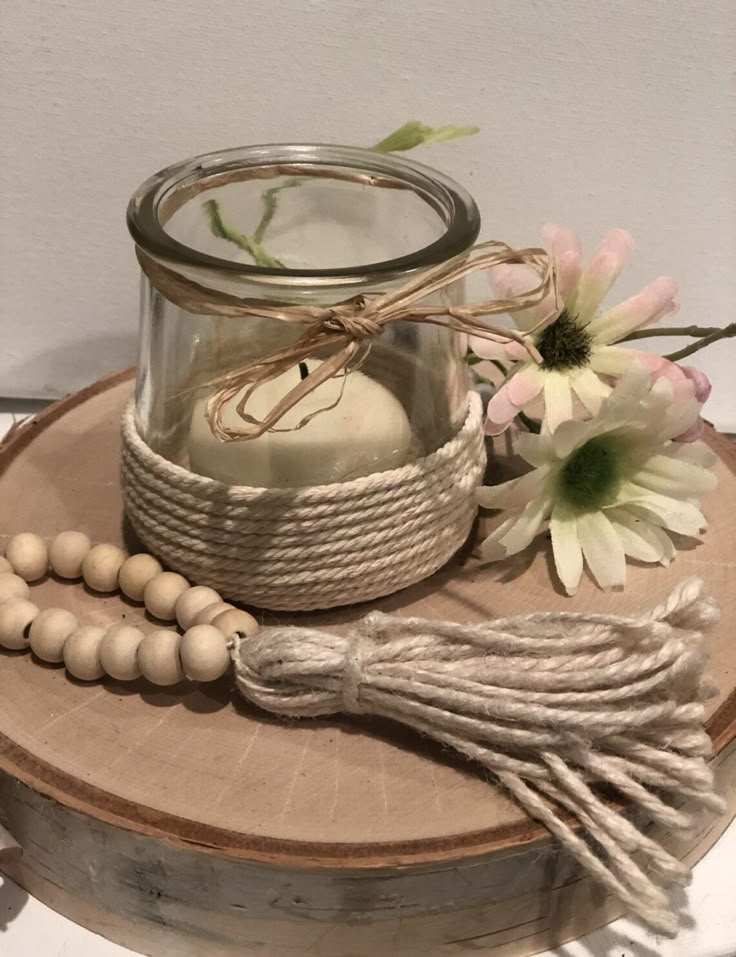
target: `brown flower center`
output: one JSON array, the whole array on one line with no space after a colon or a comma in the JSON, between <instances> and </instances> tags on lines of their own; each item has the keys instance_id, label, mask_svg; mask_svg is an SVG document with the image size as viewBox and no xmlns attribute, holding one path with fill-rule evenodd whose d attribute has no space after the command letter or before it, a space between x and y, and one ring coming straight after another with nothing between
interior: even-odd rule
<instances>
[{"instance_id":1,"label":"brown flower center","mask_svg":"<svg viewBox=\"0 0 736 957\"><path fill-rule=\"evenodd\" d=\"M579 324L576 317L570 315L567 310L563 310L559 317L544 329L537 344L537 348L543 359L542 367L551 370L565 370L586 366L591 356L592 339L584 327Z\"/></svg>"}]
</instances>

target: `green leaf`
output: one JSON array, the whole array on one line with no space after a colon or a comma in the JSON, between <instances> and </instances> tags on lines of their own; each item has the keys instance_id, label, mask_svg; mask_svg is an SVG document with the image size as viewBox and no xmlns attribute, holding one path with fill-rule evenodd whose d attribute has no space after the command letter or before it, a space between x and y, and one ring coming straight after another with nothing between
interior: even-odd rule
<instances>
[{"instance_id":1,"label":"green leaf","mask_svg":"<svg viewBox=\"0 0 736 957\"><path fill-rule=\"evenodd\" d=\"M374 151L384 153L409 150L424 143L439 142L478 133L480 128L476 126L468 127L461 127L448 125L436 128L432 128L418 121L409 121L372 147Z\"/></svg>"}]
</instances>

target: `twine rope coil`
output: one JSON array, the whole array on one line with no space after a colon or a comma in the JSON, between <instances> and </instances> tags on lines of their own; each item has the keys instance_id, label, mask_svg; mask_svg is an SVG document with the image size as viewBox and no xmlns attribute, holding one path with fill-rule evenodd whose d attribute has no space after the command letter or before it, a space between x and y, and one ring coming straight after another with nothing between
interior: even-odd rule
<instances>
[{"instance_id":1,"label":"twine rope coil","mask_svg":"<svg viewBox=\"0 0 736 957\"><path fill-rule=\"evenodd\" d=\"M462 428L440 449L402 467L340 483L301 489L264 489L226 485L178 466L154 452L138 434L132 402L125 410L122 425L121 479L126 512L141 541L173 569L238 601L271 609L302 610L331 607L373 599L418 582L444 565L467 539L477 513L472 493L481 480L485 461L480 398L474 394L470 397L468 414Z\"/></svg>"},{"instance_id":2,"label":"twine rope coil","mask_svg":"<svg viewBox=\"0 0 736 957\"><path fill-rule=\"evenodd\" d=\"M679 926L668 896L669 887L688 882L688 868L615 809L596 785L606 785L654 822L675 831L692 827L695 819L676 806L687 798L695 809L721 813L725 806L713 791L713 774L705 762L712 745L703 727L704 701L716 691L705 674L701 632L718 620L718 610L698 579L687 579L676 587L666 601L638 617L581 613L543 613L503 618L475 625L388 616L374 611L342 635L304 627L265 627L252 637L235 636L229 641L238 690L246 699L265 710L290 717L313 717L340 713L377 715L400 722L458 751L485 767L531 816L541 822L596 880L655 931L672 936Z\"/></svg>"}]
</instances>

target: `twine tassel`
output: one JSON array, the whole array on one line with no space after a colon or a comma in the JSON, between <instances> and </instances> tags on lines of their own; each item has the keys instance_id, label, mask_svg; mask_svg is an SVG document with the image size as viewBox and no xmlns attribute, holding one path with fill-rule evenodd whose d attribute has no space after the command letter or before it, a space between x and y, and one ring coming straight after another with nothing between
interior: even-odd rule
<instances>
[{"instance_id":1,"label":"twine tassel","mask_svg":"<svg viewBox=\"0 0 736 957\"><path fill-rule=\"evenodd\" d=\"M721 812L725 805L714 793L712 772L705 762L710 745L703 729L703 702L714 690L703 674L702 631L718 619L717 609L698 579L685 579L662 604L635 618L597 614L533 614L472 625L397 618L374 612L355 624L347 636L298 627L266 627L250 638L236 635L230 643L238 690L248 701L271 712L292 717L312 717L339 713L374 714L400 722L481 764L603 886L652 929L667 936L676 933L679 922L670 905L668 888L688 882L690 870L611 805L598 786L605 785L656 823L681 832L693 826L697 811ZM686 798L694 805L692 815L676 807Z\"/></svg>"}]
</instances>

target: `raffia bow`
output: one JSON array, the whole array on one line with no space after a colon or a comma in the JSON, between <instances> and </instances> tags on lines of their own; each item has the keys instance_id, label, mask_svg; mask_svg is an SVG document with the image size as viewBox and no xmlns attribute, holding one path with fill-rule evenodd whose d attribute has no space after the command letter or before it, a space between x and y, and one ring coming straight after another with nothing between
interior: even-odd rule
<instances>
[{"instance_id":1,"label":"raffia bow","mask_svg":"<svg viewBox=\"0 0 736 957\"><path fill-rule=\"evenodd\" d=\"M491 241L478 244L459 257L423 271L397 289L372 297L358 296L327 307L285 304L237 296L207 288L155 260L138 247L136 251L141 267L151 282L168 300L195 314L270 318L307 327L296 342L213 380L209 384L217 388L207 405L206 415L213 434L224 443L254 438L274 429L283 416L323 382L354 370L365 360L373 338L381 334L386 326L399 320L431 324L502 343L517 342L539 363L541 358L528 334L487 324L482 317L507 312L513 313L539 304L555 287L554 267L547 253L542 248L515 249L502 242ZM541 279L534 288L520 295L458 306L421 304L423 300L475 272L504 264L527 264ZM312 356L326 354L325 360L286 394L261 421L245 410L254 390ZM236 427L226 426L222 420L225 407L247 385L235 408L244 425ZM299 429L325 408L302 418L294 428Z\"/></svg>"}]
</instances>

